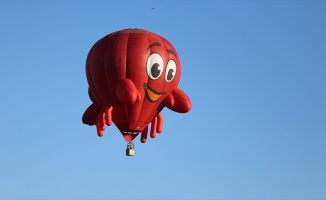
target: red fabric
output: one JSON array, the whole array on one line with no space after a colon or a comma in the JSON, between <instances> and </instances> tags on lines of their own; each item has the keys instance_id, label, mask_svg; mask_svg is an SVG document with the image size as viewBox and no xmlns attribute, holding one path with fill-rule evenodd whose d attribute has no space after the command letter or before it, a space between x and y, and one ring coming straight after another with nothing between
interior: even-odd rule
<instances>
[{"instance_id":1,"label":"red fabric","mask_svg":"<svg viewBox=\"0 0 326 200\"><path fill-rule=\"evenodd\" d=\"M163 117L160 112L165 106L174 111L182 113L188 112L191 108L191 104L190 100L184 92L177 88L181 74L181 65L179 56L173 46L164 38L156 34L140 29L125 29L125 30L114 32L104 37L94 44L87 57L86 64L86 74L89 87L89 94L92 104L85 112L82 119L85 124L97 126L98 135L103 136L105 125L111 125L112 122L116 125L127 141L132 141L137 135L130 135L131 132L142 132L142 142L146 142L147 134L148 124L153 122L150 134L154 138L157 132L162 132Z\"/></svg>"}]
</instances>

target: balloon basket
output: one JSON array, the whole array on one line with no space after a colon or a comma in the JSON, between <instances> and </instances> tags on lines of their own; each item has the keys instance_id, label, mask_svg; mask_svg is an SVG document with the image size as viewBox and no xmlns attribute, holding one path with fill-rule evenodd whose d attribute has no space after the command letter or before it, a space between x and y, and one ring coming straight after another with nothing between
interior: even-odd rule
<instances>
[{"instance_id":1,"label":"balloon basket","mask_svg":"<svg viewBox=\"0 0 326 200\"><path fill-rule=\"evenodd\" d=\"M132 142L129 142L127 145L126 152L126 156L134 156L135 154L134 146Z\"/></svg>"}]
</instances>

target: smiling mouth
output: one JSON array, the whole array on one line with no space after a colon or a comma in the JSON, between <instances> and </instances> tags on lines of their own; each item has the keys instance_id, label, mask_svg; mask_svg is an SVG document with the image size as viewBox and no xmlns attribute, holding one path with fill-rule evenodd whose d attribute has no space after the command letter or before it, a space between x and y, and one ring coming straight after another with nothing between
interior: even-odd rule
<instances>
[{"instance_id":1,"label":"smiling mouth","mask_svg":"<svg viewBox=\"0 0 326 200\"><path fill-rule=\"evenodd\" d=\"M158 92L153 89L150 87L145 83L144 84L145 95L149 101L150 102L152 103L157 101L165 92Z\"/></svg>"}]
</instances>

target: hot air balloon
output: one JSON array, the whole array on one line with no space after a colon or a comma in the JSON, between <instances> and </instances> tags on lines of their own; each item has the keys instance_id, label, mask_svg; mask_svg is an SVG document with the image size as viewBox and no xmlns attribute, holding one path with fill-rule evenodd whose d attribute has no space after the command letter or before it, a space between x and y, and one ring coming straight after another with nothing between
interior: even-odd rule
<instances>
[{"instance_id":1,"label":"hot air balloon","mask_svg":"<svg viewBox=\"0 0 326 200\"><path fill-rule=\"evenodd\" d=\"M132 142L137 135L142 134L140 139L142 143L146 143L150 123L150 137L154 138L157 133L162 133L163 121L163 117L161 110L165 107L179 113L185 113L191 110L191 101L183 91L178 88L181 74L181 62L176 50L168 40L154 33L140 29L126 29L120 31L114 32L104 37L95 43L89 52L86 61L86 71L87 81L89 85L88 89L88 93L92 103L86 110L82 117L82 123L89 125L96 125L97 133L99 137L103 136L106 126L110 126L114 123L128 143L126 153L126 155L130 156L134 155L134 148Z\"/></svg>"}]
</instances>

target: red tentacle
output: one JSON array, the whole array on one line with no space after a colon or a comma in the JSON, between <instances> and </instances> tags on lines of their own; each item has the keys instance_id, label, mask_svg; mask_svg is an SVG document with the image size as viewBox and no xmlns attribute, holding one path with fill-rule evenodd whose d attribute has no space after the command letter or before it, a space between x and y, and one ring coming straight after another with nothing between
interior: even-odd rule
<instances>
[{"instance_id":1,"label":"red tentacle","mask_svg":"<svg viewBox=\"0 0 326 200\"><path fill-rule=\"evenodd\" d=\"M106 109L105 114L105 121L107 126L111 126L112 124L112 112L113 108L111 105L110 107Z\"/></svg>"},{"instance_id":2,"label":"red tentacle","mask_svg":"<svg viewBox=\"0 0 326 200\"><path fill-rule=\"evenodd\" d=\"M157 122L156 131L157 133L161 133L162 132L163 124L163 115L160 111L160 113L158 113L156 117L157 117Z\"/></svg>"},{"instance_id":3,"label":"red tentacle","mask_svg":"<svg viewBox=\"0 0 326 200\"><path fill-rule=\"evenodd\" d=\"M144 143L147 141L148 130L148 126L142 131L140 140L143 144Z\"/></svg>"},{"instance_id":4,"label":"red tentacle","mask_svg":"<svg viewBox=\"0 0 326 200\"><path fill-rule=\"evenodd\" d=\"M105 125L105 113L101 111L98 116L96 123L97 133L99 137L102 137L104 135Z\"/></svg>"},{"instance_id":5,"label":"red tentacle","mask_svg":"<svg viewBox=\"0 0 326 200\"><path fill-rule=\"evenodd\" d=\"M156 134L157 120L155 116L151 122L151 126L150 135L151 138L155 138L156 136Z\"/></svg>"}]
</instances>

